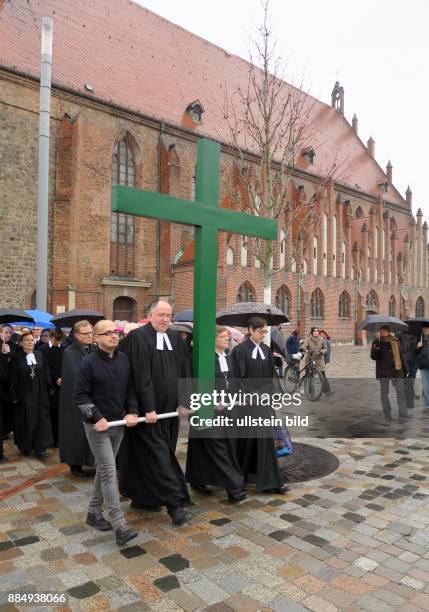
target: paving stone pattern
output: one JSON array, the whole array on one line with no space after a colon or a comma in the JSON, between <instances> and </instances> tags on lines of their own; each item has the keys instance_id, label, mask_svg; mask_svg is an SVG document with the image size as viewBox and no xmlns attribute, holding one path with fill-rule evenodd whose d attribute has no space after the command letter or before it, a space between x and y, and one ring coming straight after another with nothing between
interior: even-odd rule
<instances>
[{"instance_id":1,"label":"paving stone pattern","mask_svg":"<svg viewBox=\"0 0 429 612\"><path fill-rule=\"evenodd\" d=\"M30 609L7 603L8 594L27 591L65 593L68 598L66 605L32 609L83 610L139 610L278 611L296 612L306 610L321 612L369 610L410 612L429 609L429 443L422 439L366 438L354 439L329 438L305 440L337 455L340 462L339 470L319 480L293 484L287 496L257 495L250 486L248 500L238 505L229 505L223 491L217 491L211 498L192 493L194 505L187 508L193 517L189 525L174 529L165 512L154 514L130 510L128 502L122 501L128 521L140 534L127 546L118 548L111 533L98 532L84 523L91 482L62 473L38 483L3 501L0 506L0 610ZM8 440L5 448L10 460L0 465L0 491L21 483L46 467L33 458L21 458ZM334 347L333 357L336 370L343 364L361 359L360 369L367 367L367 348ZM186 442L182 439L177 453L182 463L185 459ZM52 450L47 465L56 464L56 454ZM415 411L421 411L421 402L417 401Z\"/></svg>"}]
</instances>

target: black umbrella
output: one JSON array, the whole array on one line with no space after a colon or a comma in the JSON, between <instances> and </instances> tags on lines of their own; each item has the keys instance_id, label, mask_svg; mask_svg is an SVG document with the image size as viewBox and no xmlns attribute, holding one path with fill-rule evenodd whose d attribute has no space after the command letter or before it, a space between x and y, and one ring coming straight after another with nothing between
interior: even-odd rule
<instances>
[{"instance_id":1,"label":"black umbrella","mask_svg":"<svg viewBox=\"0 0 429 612\"><path fill-rule=\"evenodd\" d=\"M2 308L0 311L0 324L25 322L26 323L34 323L33 317L23 310L11 308Z\"/></svg>"},{"instance_id":2,"label":"black umbrella","mask_svg":"<svg viewBox=\"0 0 429 612\"><path fill-rule=\"evenodd\" d=\"M429 327L429 319L422 317L410 317L405 320L406 325L410 328L409 330L412 334L417 335L421 335L422 330L422 326Z\"/></svg>"},{"instance_id":3,"label":"black umbrella","mask_svg":"<svg viewBox=\"0 0 429 612\"><path fill-rule=\"evenodd\" d=\"M102 314L96 311L79 309L72 310L54 315L51 319L51 322L55 324L56 327L73 327L75 323L76 323L82 320L87 320L89 323L94 324L99 321L106 318Z\"/></svg>"},{"instance_id":4,"label":"black umbrella","mask_svg":"<svg viewBox=\"0 0 429 612\"><path fill-rule=\"evenodd\" d=\"M379 331L380 327L384 325L388 325L392 331L403 331L407 330L407 326L404 322L397 318L385 315L379 314L373 314L367 316L365 320L359 325L358 330L361 331L363 330L376 332Z\"/></svg>"},{"instance_id":5,"label":"black umbrella","mask_svg":"<svg viewBox=\"0 0 429 612\"><path fill-rule=\"evenodd\" d=\"M193 309L185 309L181 311L174 315L173 320L175 322L193 322Z\"/></svg>"},{"instance_id":6,"label":"black umbrella","mask_svg":"<svg viewBox=\"0 0 429 612\"><path fill-rule=\"evenodd\" d=\"M247 327L249 318L259 316L267 320L267 324L271 326L289 322L289 318L276 306L253 302L241 302L230 305L226 308L219 311L216 317L216 322L221 325L226 325L243 327Z\"/></svg>"}]
</instances>

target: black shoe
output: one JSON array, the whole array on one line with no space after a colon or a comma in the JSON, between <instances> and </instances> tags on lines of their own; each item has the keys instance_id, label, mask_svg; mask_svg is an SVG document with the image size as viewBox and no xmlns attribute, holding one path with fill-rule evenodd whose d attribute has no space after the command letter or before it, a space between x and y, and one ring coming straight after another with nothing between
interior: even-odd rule
<instances>
[{"instance_id":1,"label":"black shoe","mask_svg":"<svg viewBox=\"0 0 429 612\"><path fill-rule=\"evenodd\" d=\"M83 470L81 466L70 466L71 475L72 473L74 476L83 477L89 477L89 474L85 471Z\"/></svg>"},{"instance_id":2,"label":"black shoe","mask_svg":"<svg viewBox=\"0 0 429 612\"><path fill-rule=\"evenodd\" d=\"M119 528L115 531L116 541L119 546L123 545L130 540L138 536L138 532L133 529L127 526L124 526Z\"/></svg>"},{"instance_id":3,"label":"black shoe","mask_svg":"<svg viewBox=\"0 0 429 612\"><path fill-rule=\"evenodd\" d=\"M3 462L7 462L8 460L7 456L2 454L0 457L0 463Z\"/></svg>"},{"instance_id":4,"label":"black shoe","mask_svg":"<svg viewBox=\"0 0 429 612\"><path fill-rule=\"evenodd\" d=\"M178 506L168 511L169 516L170 515L172 522L175 526L179 526L189 522L190 518L189 514L185 512L183 507L182 506Z\"/></svg>"},{"instance_id":5,"label":"black shoe","mask_svg":"<svg viewBox=\"0 0 429 612\"><path fill-rule=\"evenodd\" d=\"M161 506L157 506L145 505L140 503L133 500L130 503L130 508L149 512L160 512L161 510Z\"/></svg>"},{"instance_id":6,"label":"black shoe","mask_svg":"<svg viewBox=\"0 0 429 612\"><path fill-rule=\"evenodd\" d=\"M242 501L247 498L246 494L243 490L239 489L235 490L230 490L226 489L226 490L228 497L230 503L237 503Z\"/></svg>"},{"instance_id":7,"label":"black shoe","mask_svg":"<svg viewBox=\"0 0 429 612\"><path fill-rule=\"evenodd\" d=\"M193 484L190 485L192 489L201 493L205 495L209 496L213 495L213 491L210 489L205 485L192 485Z\"/></svg>"},{"instance_id":8,"label":"black shoe","mask_svg":"<svg viewBox=\"0 0 429 612\"><path fill-rule=\"evenodd\" d=\"M81 468L84 473L89 477L95 477L96 473L96 468L94 467L89 467L84 470L85 469Z\"/></svg>"},{"instance_id":9,"label":"black shoe","mask_svg":"<svg viewBox=\"0 0 429 612\"><path fill-rule=\"evenodd\" d=\"M280 487L266 490L263 490L263 493L270 494L280 494L282 495L286 493L291 490L288 487L284 486Z\"/></svg>"},{"instance_id":10,"label":"black shoe","mask_svg":"<svg viewBox=\"0 0 429 612\"><path fill-rule=\"evenodd\" d=\"M109 522L101 515L97 515L93 513L87 513L86 523L92 526L101 531L107 531L112 530L112 526L110 522Z\"/></svg>"},{"instance_id":11,"label":"black shoe","mask_svg":"<svg viewBox=\"0 0 429 612\"><path fill-rule=\"evenodd\" d=\"M48 458L49 454L44 451L39 451L41 452L35 452L35 457L40 460L44 460Z\"/></svg>"}]
</instances>

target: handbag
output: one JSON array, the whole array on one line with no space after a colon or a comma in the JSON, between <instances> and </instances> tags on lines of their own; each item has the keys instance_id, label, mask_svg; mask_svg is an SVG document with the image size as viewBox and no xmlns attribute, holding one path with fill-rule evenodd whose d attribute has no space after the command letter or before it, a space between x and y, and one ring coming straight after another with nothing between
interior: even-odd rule
<instances>
[{"instance_id":1,"label":"handbag","mask_svg":"<svg viewBox=\"0 0 429 612\"><path fill-rule=\"evenodd\" d=\"M292 454L294 451L293 445L288 431L286 426L278 426L274 428L274 444L277 458L283 456Z\"/></svg>"}]
</instances>

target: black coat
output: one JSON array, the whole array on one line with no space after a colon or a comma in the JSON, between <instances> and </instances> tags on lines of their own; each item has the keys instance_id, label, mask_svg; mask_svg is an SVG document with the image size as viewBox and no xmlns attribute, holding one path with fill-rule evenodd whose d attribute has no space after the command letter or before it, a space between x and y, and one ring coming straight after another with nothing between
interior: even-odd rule
<instances>
[{"instance_id":1,"label":"black coat","mask_svg":"<svg viewBox=\"0 0 429 612\"><path fill-rule=\"evenodd\" d=\"M197 431L190 427L187 453L186 474L187 481L194 485L211 485L229 489L242 489L244 482L244 478L237 460L236 441L227 435L228 432L223 432L222 428L216 428L204 437L204 430L199 436ZM215 354L215 366L216 388L219 392L223 390L227 392L234 375L231 358L226 356L228 371L223 373L220 367L218 354ZM218 415L232 416L228 410L219 411Z\"/></svg>"},{"instance_id":2,"label":"black coat","mask_svg":"<svg viewBox=\"0 0 429 612\"><path fill-rule=\"evenodd\" d=\"M22 452L39 451L44 451L47 447L52 445L52 435L49 411L49 398L48 391L51 384L49 370L42 352L35 350L34 354L37 364L31 368L27 363L26 354L20 349L14 355L12 359L12 386L16 401L14 408L14 431L15 443Z\"/></svg>"},{"instance_id":3,"label":"black coat","mask_svg":"<svg viewBox=\"0 0 429 612\"><path fill-rule=\"evenodd\" d=\"M62 363L60 396L59 407L59 438L60 460L69 465L83 465L90 466L94 465L94 459L87 440L81 415L74 401L74 390L78 368L82 360L89 353L76 341L64 350Z\"/></svg>"},{"instance_id":4,"label":"black coat","mask_svg":"<svg viewBox=\"0 0 429 612\"><path fill-rule=\"evenodd\" d=\"M376 361L376 378L378 379L403 378L408 372L405 357L399 340L396 340L398 343L402 367L402 370L396 370L395 367L393 353L391 343L383 340L384 339L376 339L372 344L370 358Z\"/></svg>"}]
</instances>

